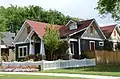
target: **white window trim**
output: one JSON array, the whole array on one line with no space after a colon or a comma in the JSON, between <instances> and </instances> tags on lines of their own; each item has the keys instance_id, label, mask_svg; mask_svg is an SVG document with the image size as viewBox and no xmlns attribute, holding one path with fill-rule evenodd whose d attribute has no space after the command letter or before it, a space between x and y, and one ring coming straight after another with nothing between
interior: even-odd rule
<instances>
[{"instance_id":1,"label":"white window trim","mask_svg":"<svg viewBox=\"0 0 120 79\"><path fill-rule=\"evenodd\" d=\"M94 51L95 49L95 41L89 41L89 46L91 51L91 42L94 43Z\"/></svg>"},{"instance_id":2,"label":"white window trim","mask_svg":"<svg viewBox=\"0 0 120 79\"><path fill-rule=\"evenodd\" d=\"M28 56L28 51L27 46L19 46L18 50L19 56L19 58L24 57L25 57L24 54L23 48L26 48L26 53ZM22 48L22 56L20 56L20 48Z\"/></svg>"},{"instance_id":3,"label":"white window trim","mask_svg":"<svg viewBox=\"0 0 120 79\"><path fill-rule=\"evenodd\" d=\"M99 46L103 46L104 46L104 42L100 42L99 41ZM100 44L102 43L102 45Z\"/></svg>"},{"instance_id":4,"label":"white window trim","mask_svg":"<svg viewBox=\"0 0 120 79\"><path fill-rule=\"evenodd\" d=\"M71 43L72 54L75 55L74 50L74 43Z\"/></svg>"}]
</instances>

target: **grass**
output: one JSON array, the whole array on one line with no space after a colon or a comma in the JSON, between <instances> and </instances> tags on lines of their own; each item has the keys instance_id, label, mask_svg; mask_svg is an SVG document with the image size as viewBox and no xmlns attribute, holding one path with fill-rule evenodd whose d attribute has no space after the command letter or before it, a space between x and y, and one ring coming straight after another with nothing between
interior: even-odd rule
<instances>
[{"instance_id":1,"label":"grass","mask_svg":"<svg viewBox=\"0 0 120 79\"><path fill-rule=\"evenodd\" d=\"M111 76L120 76L120 65L96 65L98 66L86 67L72 68L64 69L60 69L50 70L42 71L40 72L51 73L64 73L77 74L85 74L98 75Z\"/></svg>"},{"instance_id":2,"label":"grass","mask_svg":"<svg viewBox=\"0 0 120 79\"><path fill-rule=\"evenodd\" d=\"M71 77L57 77L53 76L55 77L51 76L39 76L33 75L35 76L31 75L12 75L8 74L10 75L6 74L2 75L4 74L0 74L0 79L86 79L84 78L77 78L73 77L75 78Z\"/></svg>"}]
</instances>

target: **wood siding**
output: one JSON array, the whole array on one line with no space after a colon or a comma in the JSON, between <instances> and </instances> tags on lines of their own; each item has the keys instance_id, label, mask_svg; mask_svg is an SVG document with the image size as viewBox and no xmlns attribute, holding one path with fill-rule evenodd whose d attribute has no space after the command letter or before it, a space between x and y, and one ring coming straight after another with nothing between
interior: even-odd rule
<instances>
[{"instance_id":1,"label":"wood siding","mask_svg":"<svg viewBox=\"0 0 120 79\"><path fill-rule=\"evenodd\" d=\"M103 42L104 41L93 40L89 40L81 39L81 52L85 52L90 51L90 47L89 42L91 41L95 41L95 50L103 50L103 47L105 46L101 46L100 47L99 42Z\"/></svg>"},{"instance_id":2,"label":"wood siding","mask_svg":"<svg viewBox=\"0 0 120 79\"><path fill-rule=\"evenodd\" d=\"M82 36L82 37L93 38L105 39L104 38L102 34L98 28L99 26L96 25L94 21L91 25L85 32ZM91 26L94 28L92 29L93 31L91 34ZM93 40L94 40L95 39L93 39Z\"/></svg>"},{"instance_id":3,"label":"wood siding","mask_svg":"<svg viewBox=\"0 0 120 79\"><path fill-rule=\"evenodd\" d=\"M120 42L120 35L119 35L117 30L115 29L114 29L109 39L110 40L112 40L114 42ZM116 34L117 35L114 34L115 32Z\"/></svg>"}]
</instances>

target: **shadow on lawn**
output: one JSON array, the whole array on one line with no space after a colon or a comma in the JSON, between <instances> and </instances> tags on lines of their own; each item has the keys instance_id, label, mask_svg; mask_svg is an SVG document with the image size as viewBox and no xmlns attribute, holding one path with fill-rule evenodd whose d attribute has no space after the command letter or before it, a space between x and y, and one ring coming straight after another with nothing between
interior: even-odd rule
<instances>
[{"instance_id":1,"label":"shadow on lawn","mask_svg":"<svg viewBox=\"0 0 120 79\"><path fill-rule=\"evenodd\" d=\"M67 70L70 69L74 70L87 71L94 71L98 72L96 71L101 72L120 72L120 65L98 65L96 66L86 67L72 68L66 68Z\"/></svg>"}]
</instances>

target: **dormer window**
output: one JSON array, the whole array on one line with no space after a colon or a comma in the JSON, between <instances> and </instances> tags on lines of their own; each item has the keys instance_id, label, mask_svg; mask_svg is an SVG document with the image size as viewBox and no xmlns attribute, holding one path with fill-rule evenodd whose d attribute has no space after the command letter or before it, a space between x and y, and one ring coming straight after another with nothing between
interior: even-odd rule
<instances>
[{"instance_id":1,"label":"dormer window","mask_svg":"<svg viewBox=\"0 0 120 79\"><path fill-rule=\"evenodd\" d=\"M72 30L77 29L77 24L75 23L70 23L69 25L69 29Z\"/></svg>"}]
</instances>

